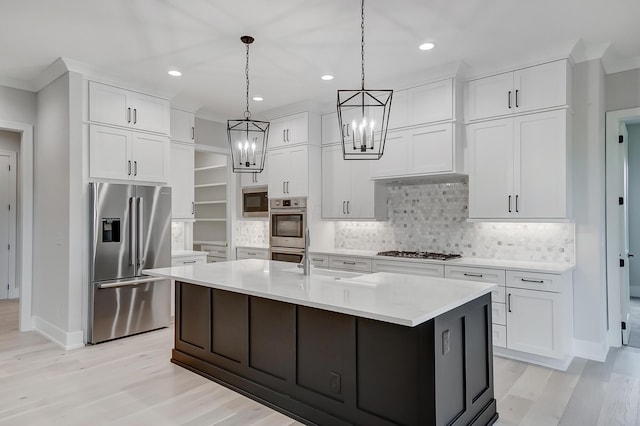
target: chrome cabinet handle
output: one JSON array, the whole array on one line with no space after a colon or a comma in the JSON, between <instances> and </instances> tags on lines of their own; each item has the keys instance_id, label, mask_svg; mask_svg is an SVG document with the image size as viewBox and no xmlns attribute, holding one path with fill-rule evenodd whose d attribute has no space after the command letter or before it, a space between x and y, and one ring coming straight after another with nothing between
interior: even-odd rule
<instances>
[{"instance_id":1,"label":"chrome cabinet handle","mask_svg":"<svg viewBox=\"0 0 640 426\"><path fill-rule=\"evenodd\" d=\"M511 306L511 295L509 292L508 297L507 305L508 307L508 312L512 313Z\"/></svg>"},{"instance_id":2,"label":"chrome cabinet handle","mask_svg":"<svg viewBox=\"0 0 640 426\"><path fill-rule=\"evenodd\" d=\"M192 264L196 263L196 260L193 260L189 261L183 261L183 264Z\"/></svg>"},{"instance_id":3,"label":"chrome cabinet handle","mask_svg":"<svg viewBox=\"0 0 640 426\"><path fill-rule=\"evenodd\" d=\"M516 195L515 198L515 211L519 213L518 204L519 195Z\"/></svg>"},{"instance_id":4,"label":"chrome cabinet handle","mask_svg":"<svg viewBox=\"0 0 640 426\"><path fill-rule=\"evenodd\" d=\"M192 140L195 140L195 128L196 127L192 126Z\"/></svg>"},{"instance_id":5,"label":"chrome cabinet handle","mask_svg":"<svg viewBox=\"0 0 640 426\"><path fill-rule=\"evenodd\" d=\"M347 214L350 214L350 210L349 205L350 207L350 201L348 201L346 202L347 210Z\"/></svg>"},{"instance_id":6,"label":"chrome cabinet handle","mask_svg":"<svg viewBox=\"0 0 640 426\"><path fill-rule=\"evenodd\" d=\"M137 161L134 161L134 176L137 176Z\"/></svg>"},{"instance_id":7,"label":"chrome cabinet handle","mask_svg":"<svg viewBox=\"0 0 640 426\"><path fill-rule=\"evenodd\" d=\"M521 281L524 282L534 283L543 284L544 282L544 280L533 280L529 279L521 278Z\"/></svg>"},{"instance_id":8,"label":"chrome cabinet handle","mask_svg":"<svg viewBox=\"0 0 640 426\"><path fill-rule=\"evenodd\" d=\"M131 123L131 108L129 108L131 107L127 108L127 123Z\"/></svg>"},{"instance_id":9,"label":"chrome cabinet handle","mask_svg":"<svg viewBox=\"0 0 640 426\"><path fill-rule=\"evenodd\" d=\"M192 202L192 215L196 214L195 213L195 202Z\"/></svg>"},{"instance_id":10,"label":"chrome cabinet handle","mask_svg":"<svg viewBox=\"0 0 640 426\"><path fill-rule=\"evenodd\" d=\"M286 141L288 142L290 141L289 136L289 129L286 129Z\"/></svg>"},{"instance_id":11,"label":"chrome cabinet handle","mask_svg":"<svg viewBox=\"0 0 640 426\"><path fill-rule=\"evenodd\" d=\"M316 262L321 262L325 259L321 258L312 258L310 259Z\"/></svg>"},{"instance_id":12,"label":"chrome cabinet handle","mask_svg":"<svg viewBox=\"0 0 640 426\"><path fill-rule=\"evenodd\" d=\"M285 134L286 130L284 128L283 130L283 136L282 138L283 142L286 142Z\"/></svg>"},{"instance_id":13,"label":"chrome cabinet handle","mask_svg":"<svg viewBox=\"0 0 640 426\"><path fill-rule=\"evenodd\" d=\"M354 265L357 263L354 261L343 261L343 264L348 265Z\"/></svg>"},{"instance_id":14,"label":"chrome cabinet handle","mask_svg":"<svg viewBox=\"0 0 640 426\"><path fill-rule=\"evenodd\" d=\"M257 254L258 253L247 252L246 254L250 256L256 256Z\"/></svg>"},{"instance_id":15,"label":"chrome cabinet handle","mask_svg":"<svg viewBox=\"0 0 640 426\"><path fill-rule=\"evenodd\" d=\"M287 193L285 191L285 183L283 180L282 185L282 190L283 194Z\"/></svg>"},{"instance_id":16,"label":"chrome cabinet handle","mask_svg":"<svg viewBox=\"0 0 640 426\"><path fill-rule=\"evenodd\" d=\"M518 88L515 92L515 105L517 109L519 107L518 98L519 91Z\"/></svg>"},{"instance_id":17,"label":"chrome cabinet handle","mask_svg":"<svg viewBox=\"0 0 640 426\"><path fill-rule=\"evenodd\" d=\"M128 175L130 176L132 172L131 164L131 160L129 160L128 163Z\"/></svg>"},{"instance_id":18,"label":"chrome cabinet handle","mask_svg":"<svg viewBox=\"0 0 640 426\"><path fill-rule=\"evenodd\" d=\"M343 214L346 214L345 207L346 202L344 200L343 202Z\"/></svg>"},{"instance_id":19,"label":"chrome cabinet handle","mask_svg":"<svg viewBox=\"0 0 640 426\"><path fill-rule=\"evenodd\" d=\"M511 101L511 93L513 92L509 91L508 94L508 108L510 109L512 108Z\"/></svg>"},{"instance_id":20,"label":"chrome cabinet handle","mask_svg":"<svg viewBox=\"0 0 640 426\"><path fill-rule=\"evenodd\" d=\"M483 276L483 274L464 273L463 275L469 277L473 277L482 278Z\"/></svg>"},{"instance_id":21,"label":"chrome cabinet handle","mask_svg":"<svg viewBox=\"0 0 640 426\"><path fill-rule=\"evenodd\" d=\"M133 124L137 124L137 110L135 107L133 110L133 118L134 116L133 121L134 119Z\"/></svg>"},{"instance_id":22,"label":"chrome cabinet handle","mask_svg":"<svg viewBox=\"0 0 640 426\"><path fill-rule=\"evenodd\" d=\"M512 196L510 194L508 197L508 212L510 213L512 212L511 205L511 200Z\"/></svg>"}]
</instances>

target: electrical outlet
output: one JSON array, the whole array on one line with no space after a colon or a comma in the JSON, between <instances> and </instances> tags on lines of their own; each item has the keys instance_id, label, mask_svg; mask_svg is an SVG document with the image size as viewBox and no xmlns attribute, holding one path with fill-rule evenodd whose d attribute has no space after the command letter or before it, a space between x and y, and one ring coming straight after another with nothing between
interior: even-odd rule
<instances>
[{"instance_id":1,"label":"electrical outlet","mask_svg":"<svg viewBox=\"0 0 640 426\"><path fill-rule=\"evenodd\" d=\"M442 354L445 355L450 351L450 330L446 329L448 330L443 331L442 336Z\"/></svg>"}]
</instances>

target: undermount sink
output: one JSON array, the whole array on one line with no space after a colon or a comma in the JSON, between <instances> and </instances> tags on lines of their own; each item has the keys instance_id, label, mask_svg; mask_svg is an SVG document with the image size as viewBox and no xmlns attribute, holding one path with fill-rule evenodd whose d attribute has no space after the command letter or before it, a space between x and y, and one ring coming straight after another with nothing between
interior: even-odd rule
<instances>
[{"instance_id":1,"label":"undermount sink","mask_svg":"<svg viewBox=\"0 0 640 426\"><path fill-rule=\"evenodd\" d=\"M337 279L344 279L353 278L359 276L363 274L362 272L354 272L334 270L325 269L312 267L309 275L311 276L316 275L330 277ZM303 272L302 268L294 267L295 268L284 269L283 272L290 272L302 274Z\"/></svg>"}]
</instances>

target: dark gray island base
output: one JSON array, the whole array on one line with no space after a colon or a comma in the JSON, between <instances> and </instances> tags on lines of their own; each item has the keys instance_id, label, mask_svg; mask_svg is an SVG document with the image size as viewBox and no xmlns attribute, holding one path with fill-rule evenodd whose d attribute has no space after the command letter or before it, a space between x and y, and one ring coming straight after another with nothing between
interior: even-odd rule
<instances>
[{"instance_id":1,"label":"dark gray island base","mask_svg":"<svg viewBox=\"0 0 640 426\"><path fill-rule=\"evenodd\" d=\"M172 353L172 362L228 387L306 424L331 425L490 425L498 419L494 397L491 331L491 295L487 294L415 327L405 326L176 281L175 347Z\"/></svg>"}]
</instances>

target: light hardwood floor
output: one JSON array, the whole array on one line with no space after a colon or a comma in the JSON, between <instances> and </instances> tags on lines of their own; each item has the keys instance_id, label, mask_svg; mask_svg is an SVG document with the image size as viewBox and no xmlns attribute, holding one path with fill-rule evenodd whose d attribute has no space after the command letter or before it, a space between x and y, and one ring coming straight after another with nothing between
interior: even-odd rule
<instances>
[{"instance_id":1,"label":"light hardwood floor","mask_svg":"<svg viewBox=\"0 0 640 426\"><path fill-rule=\"evenodd\" d=\"M300 425L300 423L169 362L173 329L166 329L66 352L34 332L20 333L17 326L18 304L13 301L0 301L0 425L226 425L253 426ZM500 416L499 425L621 425L640 426L640 349L626 347L611 350L605 364L576 358L567 371L562 372L499 357L494 358L495 393Z\"/></svg>"}]
</instances>

